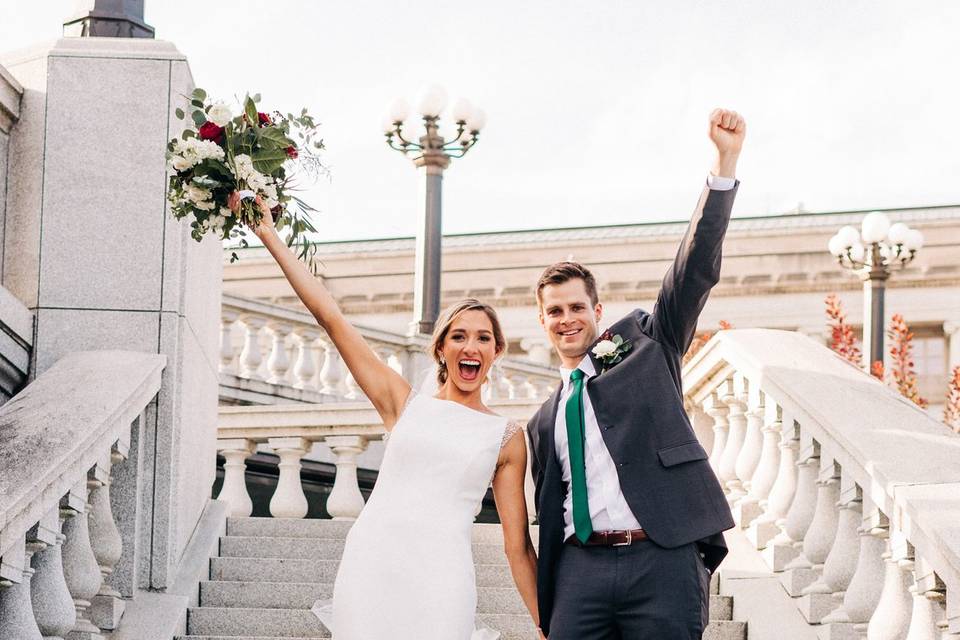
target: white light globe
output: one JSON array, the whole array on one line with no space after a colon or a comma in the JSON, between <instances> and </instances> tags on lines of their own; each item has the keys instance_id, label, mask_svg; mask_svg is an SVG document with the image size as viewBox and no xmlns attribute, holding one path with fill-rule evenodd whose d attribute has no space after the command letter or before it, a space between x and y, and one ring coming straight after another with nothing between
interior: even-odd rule
<instances>
[{"instance_id":1,"label":"white light globe","mask_svg":"<svg viewBox=\"0 0 960 640\"><path fill-rule=\"evenodd\" d=\"M842 244L841 238L840 238L838 233L829 239L828 246L829 253L835 257L840 257L844 252L845 248Z\"/></svg>"},{"instance_id":2,"label":"white light globe","mask_svg":"<svg viewBox=\"0 0 960 640\"><path fill-rule=\"evenodd\" d=\"M917 251L922 248L924 241L923 234L918 230L910 229L906 235L904 246L908 251Z\"/></svg>"},{"instance_id":3,"label":"white light globe","mask_svg":"<svg viewBox=\"0 0 960 640\"><path fill-rule=\"evenodd\" d=\"M881 242L887 237L891 224L887 215L879 211L875 211L868 214L864 219L861 226L862 236L864 242L870 244Z\"/></svg>"},{"instance_id":4,"label":"white light globe","mask_svg":"<svg viewBox=\"0 0 960 640\"><path fill-rule=\"evenodd\" d=\"M438 117L446 106L447 102L447 94L445 89L438 85L431 85L422 92L419 101L419 110L421 114L426 117Z\"/></svg>"},{"instance_id":5,"label":"white light globe","mask_svg":"<svg viewBox=\"0 0 960 640\"><path fill-rule=\"evenodd\" d=\"M486 125L486 113L481 109L475 109L471 119L467 123L467 127L470 132L479 132Z\"/></svg>"},{"instance_id":6,"label":"white light globe","mask_svg":"<svg viewBox=\"0 0 960 640\"><path fill-rule=\"evenodd\" d=\"M391 114L387 114L382 117L381 123L381 128L384 134L392 133L396 130L396 125Z\"/></svg>"},{"instance_id":7,"label":"white light globe","mask_svg":"<svg viewBox=\"0 0 960 640\"><path fill-rule=\"evenodd\" d=\"M858 262L862 262L865 256L865 249L863 245L859 243L850 246L850 257L853 261Z\"/></svg>"},{"instance_id":8,"label":"white light globe","mask_svg":"<svg viewBox=\"0 0 960 640\"><path fill-rule=\"evenodd\" d=\"M474 112L474 108L471 102L465 98L460 98L454 103L451 111L451 115L455 123L457 123L470 121Z\"/></svg>"},{"instance_id":9,"label":"white light globe","mask_svg":"<svg viewBox=\"0 0 960 640\"><path fill-rule=\"evenodd\" d=\"M860 242L860 233L855 227L847 225L843 227L838 231L837 236L842 247L844 249Z\"/></svg>"},{"instance_id":10,"label":"white light globe","mask_svg":"<svg viewBox=\"0 0 960 640\"><path fill-rule=\"evenodd\" d=\"M407 100L398 97L391 105L388 112L388 116L393 123L402 122L409 116L411 108Z\"/></svg>"},{"instance_id":11,"label":"white light globe","mask_svg":"<svg viewBox=\"0 0 960 640\"><path fill-rule=\"evenodd\" d=\"M910 230L906 224L898 222L892 225L889 230L887 236L891 245L903 244Z\"/></svg>"}]
</instances>

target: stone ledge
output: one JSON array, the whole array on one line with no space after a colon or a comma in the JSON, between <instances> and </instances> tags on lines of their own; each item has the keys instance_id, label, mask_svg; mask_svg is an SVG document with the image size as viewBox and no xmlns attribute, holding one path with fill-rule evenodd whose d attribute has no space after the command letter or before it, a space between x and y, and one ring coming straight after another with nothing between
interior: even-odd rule
<instances>
[{"instance_id":1,"label":"stone ledge","mask_svg":"<svg viewBox=\"0 0 960 640\"><path fill-rule=\"evenodd\" d=\"M20 114L20 102L23 92L23 88L9 72L0 64L0 132L5 133L9 133L14 124L19 120Z\"/></svg>"}]
</instances>

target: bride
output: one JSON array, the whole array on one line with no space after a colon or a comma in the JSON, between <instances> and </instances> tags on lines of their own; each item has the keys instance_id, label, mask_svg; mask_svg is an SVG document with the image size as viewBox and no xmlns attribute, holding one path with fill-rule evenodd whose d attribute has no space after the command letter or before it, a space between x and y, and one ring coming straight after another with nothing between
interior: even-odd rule
<instances>
[{"instance_id":1,"label":"bride","mask_svg":"<svg viewBox=\"0 0 960 640\"><path fill-rule=\"evenodd\" d=\"M354 326L347 321L330 294L278 236L268 209L259 200L264 220L254 231L282 269L298 296L335 344L351 373L382 419L388 440L375 488L361 514L349 532L335 583L330 620L318 613L336 640L479 640L498 637L495 632L475 629L476 591L471 536L473 517L491 481L503 532L504 548L516 586L537 627L536 556L529 534L524 488L527 455L521 426L493 413L482 402L481 389L491 365L505 350L505 340L494 309L476 300L465 300L448 309L437 324L429 350L437 364L437 394L413 392L407 381L377 357ZM239 203L238 193L231 196L231 209Z\"/></svg>"}]
</instances>

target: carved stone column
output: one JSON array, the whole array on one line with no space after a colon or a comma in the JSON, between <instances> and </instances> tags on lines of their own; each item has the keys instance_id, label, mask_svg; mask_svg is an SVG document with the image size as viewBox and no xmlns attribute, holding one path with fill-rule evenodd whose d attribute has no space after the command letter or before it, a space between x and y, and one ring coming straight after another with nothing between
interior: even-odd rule
<instances>
[{"instance_id":1,"label":"carved stone column","mask_svg":"<svg viewBox=\"0 0 960 640\"><path fill-rule=\"evenodd\" d=\"M324 355L324 361L320 373L321 392L329 395L342 396L341 386L344 376L344 368L342 364L340 355L332 341L324 335L320 339L323 347Z\"/></svg>"},{"instance_id":2,"label":"carved stone column","mask_svg":"<svg viewBox=\"0 0 960 640\"><path fill-rule=\"evenodd\" d=\"M719 478L726 490L728 503L732 504L746 494L736 472L736 462L744 443L747 425L745 412L747 405L747 380L738 374L734 379L732 384L726 385L720 398L729 408L728 420L729 424L728 436L719 467Z\"/></svg>"},{"instance_id":3,"label":"carved stone column","mask_svg":"<svg viewBox=\"0 0 960 640\"><path fill-rule=\"evenodd\" d=\"M797 461L797 454L799 447L799 427L791 416L781 414L782 427L779 436L779 459L776 478L766 500L761 500L760 505L764 513L752 523L747 531L747 536L757 549L763 549L776 536L784 532L785 520L795 495L798 474Z\"/></svg>"},{"instance_id":4,"label":"carved stone column","mask_svg":"<svg viewBox=\"0 0 960 640\"><path fill-rule=\"evenodd\" d=\"M706 414L712 418L714 423L713 428L713 445L709 460L711 468L713 469L714 473L718 473L720 463L727 440L729 424L727 418L729 412L729 408L719 400L718 392L714 392L703 401L703 409Z\"/></svg>"},{"instance_id":5,"label":"carved stone column","mask_svg":"<svg viewBox=\"0 0 960 640\"><path fill-rule=\"evenodd\" d=\"M239 376L251 379L262 379L259 373L259 369L262 362L262 355L259 341L260 333L266 323L266 319L255 316L243 316L240 321L245 328L244 343L240 356L239 369Z\"/></svg>"},{"instance_id":6,"label":"carved stone column","mask_svg":"<svg viewBox=\"0 0 960 640\"><path fill-rule=\"evenodd\" d=\"M311 449L311 442L301 437L268 438L268 445L276 452L280 459L278 483L270 503L270 513L275 517L302 518L306 515L308 508L307 500L304 494L300 474L302 457Z\"/></svg>"},{"instance_id":7,"label":"carved stone column","mask_svg":"<svg viewBox=\"0 0 960 640\"><path fill-rule=\"evenodd\" d=\"M822 458L817 481L817 500L813 517L804 536L801 554L795 559L786 565L783 580L788 593L795 597L801 595L802 591L818 579L826 559L829 554L837 533L840 468L833 460Z\"/></svg>"},{"instance_id":8,"label":"carved stone column","mask_svg":"<svg viewBox=\"0 0 960 640\"><path fill-rule=\"evenodd\" d=\"M31 599L31 579L35 570L30 566L32 555L45 545L35 540L29 542L23 540L6 551L4 558L9 570L15 564L18 568L18 582L6 583L0 587L0 632L3 638L10 638L14 640L41 640L42 636L34 615Z\"/></svg>"},{"instance_id":9,"label":"carved stone column","mask_svg":"<svg viewBox=\"0 0 960 640\"><path fill-rule=\"evenodd\" d=\"M65 541L62 550L63 565L65 580L74 602L76 613L76 623L72 631L67 635L67 640L103 640L99 630L88 617L92 598L98 593L102 580L102 575L91 545L88 517L90 506L88 502L88 484L85 478L63 498L62 506L73 510L78 514L65 520L64 527Z\"/></svg>"},{"instance_id":10,"label":"carved stone column","mask_svg":"<svg viewBox=\"0 0 960 640\"><path fill-rule=\"evenodd\" d=\"M76 623L76 613L73 601L64 578L62 556L62 546L66 537L61 533L64 518L76 514L71 510L62 511L56 506L38 523L36 535L47 544L46 548L37 552L33 557L32 565L35 572L31 582L31 597L34 615L41 634L48 640L63 639Z\"/></svg>"},{"instance_id":11,"label":"carved stone column","mask_svg":"<svg viewBox=\"0 0 960 640\"><path fill-rule=\"evenodd\" d=\"M317 348L316 344L320 334L319 331L307 328L299 328L294 331L297 348L297 355L294 367L294 387L300 389L314 388L314 379L317 369L315 364Z\"/></svg>"},{"instance_id":12,"label":"carved stone column","mask_svg":"<svg viewBox=\"0 0 960 640\"><path fill-rule=\"evenodd\" d=\"M741 526L747 526L763 514L765 504L777 478L780 458L779 444L782 427L780 406L768 401L764 408L763 423L761 430L761 448L760 457L756 468L750 480L748 495L736 504L736 508Z\"/></svg>"},{"instance_id":13,"label":"carved stone column","mask_svg":"<svg viewBox=\"0 0 960 640\"><path fill-rule=\"evenodd\" d=\"M802 591L803 597L800 604L801 611L809 623L814 624L818 623L827 615L841 606L844 593L852 578L857 564L860 543L858 534L862 518L862 503L860 489L848 474L842 475L838 518L835 539L825 561L820 578Z\"/></svg>"},{"instance_id":14,"label":"carved stone column","mask_svg":"<svg viewBox=\"0 0 960 640\"><path fill-rule=\"evenodd\" d=\"M113 462L121 462L124 457L117 452L107 453L102 462L95 466L89 483L91 509L88 519L93 551L99 565L102 577L101 586L97 594L92 600L90 612L91 621L99 628L105 630L115 630L124 611L124 603L120 593L110 585L109 578L122 554L122 540L113 517L110 498L111 471Z\"/></svg>"},{"instance_id":15,"label":"carved stone column","mask_svg":"<svg viewBox=\"0 0 960 640\"><path fill-rule=\"evenodd\" d=\"M893 530L887 541L887 549L884 554L885 568L883 586L879 601L867 627L867 640L900 640L905 637L909 629L913 606L910 586L912 582L913 558L913 549L900 532Z\"/></svg>"},{"instance_id":16,"label":"carved stone column","mask_svg":"<svg viewBox=\"0 0 960 640\"><path fill-rule=\"evenodd\" d=\"M877 606L883 586L884 566L883 558L888 534L888 525L886 517L873 504L867 495L862 495L863 503L863 516L858 530L859 548L856 567L844 594L841 606L822 619L821 624L826 628L830 628L831 637L849 637L853 634L859 638L866 630L866 625Z\"/></svg>"},{"instance_id":17,"label":"carved stone column","mask_svg":"<svg viewBox=\"0 0 960 640\"><path fill-rule=\"evenodd\" d=\"M286 340L291 331L291 326L284 322L271 322L268 326L268 331L271 336L271 351L267 363L267 368L270 374L266 382L273 384L285 384L290 362L286 345Z\"/></svg>"},{"instance_id":18,"label":"carved stone column","mask_svg":"<svg viewBox=\"0 0 960 640\"><path fill-rule=\"evenodd\" d=\"M746 413L746 431L743 444L736 461L735 472L746 494L736 504L734 510L734 518L741 527L746 527L753 519L759 515L759 502L750 499L751 484L753 476L759 464L763 447L763 436L761 429L763 425L765 396L756 385L752 385L749 390L748 397L748 409ZM744 505L754 505L753 509L748 508L744 515Z\"/></svg>"},{"instance_id":19,"label":"carved stone column","mask_svg":"<svg viewBox=\"0 0 960 640\"><path fill-rule=\"evenodd\" d=\"M326 509L334 520L355 520L359 515L365 503L358 482L356 457L365 450L368 444L366 438L359 436L332 436L325 438L325 442L336 456L336 463L337 470L333 488L327 499Z\"/></svg>"},{"instance_id":20,"label":"carved stone column","mask_svg":"<svg viewBox=\"0 0 960 640\"><path fill-rule=\"evenodd\" d=\"M219 371L224 372L232 372L232 366L235 360L235 354L232 339L233 328L239 316L236 311L223 310L221 314L220 348L219 351L220 358L219 367Z\"/></svg>"},{"instance_id":21,"label":"carved stone column","mask_svg":"<svg viewBox=\"0 0 960 640\"><path fill-rule=\"evenodd\" d=\"M224 470L224 481L217 499L226 501L229 506L228 517L248 517L252 511L252 501L247 490L245 479L246 466L245 461L255 450L255 444L252 440L244 439L217 439L217 449L225 457Z\"/></svg>"},{"instance_id":22,"label":"carved stone column","mask_svg":"<svg viewBox=\"0 0 960 640\"><path fill-rule=\"evenodd\" d=\"M794 498L784 521L782 530L763 551L764 558L774 571L783 571L788 563L799 555L807 532L815 515L818 494L817 483L819 464L819 445L814 441L807 439L799 454L797 484Z\"/></svg>"},{"instance_id":23,"label":"carved stone column","mask_svg":"<svg viewBox=\"0 0 960 640\"><path fill-rule=\"evenodd\" d=\"M909 588L912 594L913 602L910 625L905 640L942 640L942 632L946 629L945 610L945 586L934 573L932 567L919 555L915 559L914 572L914 584Z\"/></svg>"}]
</instances>

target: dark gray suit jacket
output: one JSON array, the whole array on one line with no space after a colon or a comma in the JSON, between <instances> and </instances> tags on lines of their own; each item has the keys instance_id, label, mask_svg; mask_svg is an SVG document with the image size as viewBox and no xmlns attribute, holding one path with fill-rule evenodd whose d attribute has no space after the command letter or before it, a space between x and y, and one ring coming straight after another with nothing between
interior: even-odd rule
<instances>
[{"instance_id":1,"label":"dark gray suit jacket","mask_svg":"<svg viewBox=\"0 0 960 640\"><path fill-rule=\"evenodd\" d=\"M721 532L735 525L720 485L707 460L708 455L696 438L683 406L681 379L681 359L694 337L698 316L719 276L722 246L737 187L730 191L704 190L671 269L667 272L652 314L637 309L611 326L610 332L632 342L632 349L616 364L588 382L586 386L606 446L615 464L624 498L652 541L669 549L697 541L712 572L727 553ZM559 387L527 425L532 453L532 471L536 486L536 507L540 527L538 573L538 603L542 629L547 635L554 597L555 569L564 541L563 504L565 489L555 447L554 430L560 395ZM603 365L594 360L598 373Z\"/></svg>"}]
</instances>

